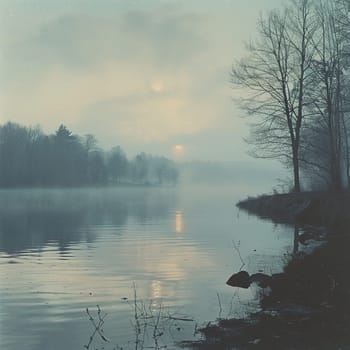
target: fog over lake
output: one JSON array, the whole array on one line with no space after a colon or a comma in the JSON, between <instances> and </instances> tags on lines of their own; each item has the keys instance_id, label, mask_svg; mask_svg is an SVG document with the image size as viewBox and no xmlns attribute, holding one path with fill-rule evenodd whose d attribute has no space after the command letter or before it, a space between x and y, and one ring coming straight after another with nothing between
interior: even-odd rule
<instances>
[{"instance_id":1,"label":"fog over lake","mask_svg":"<svg viewBox=\"0 0 350 350\"><path fill-rule=\"evenodd\" d=\"M0 299L0 349L78 349L87 344L92 331L85 309L95 310L97 303L108 315L104 329L111 342L105 346L119 345L134 348L133 310L125 299L133 300L135 283L138 298L150 302L155 309L161 304L175 314L190 318L201 324L216 319L220 311L218 300L219 295L222 315L243 316L255 302L254 290L237 290L225 284L228 277L240 268L242 262L236 250L237 246L248 271L279 272L282 267L283 255L293 249L293 229L279 226L239 213L234 204L247 190L232 186L183 186L175 188L135 188L2 190L0 198ZM161 340L172 346L173 340L192 339L195 324L183 322L173 334ZM101 340L96 336L93 346L101 346Z\"/></svg>"}]
</instances>

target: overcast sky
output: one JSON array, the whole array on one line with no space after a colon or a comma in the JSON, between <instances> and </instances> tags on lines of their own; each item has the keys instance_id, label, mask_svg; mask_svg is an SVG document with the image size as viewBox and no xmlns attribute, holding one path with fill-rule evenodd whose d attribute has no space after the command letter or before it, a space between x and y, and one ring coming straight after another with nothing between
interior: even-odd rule
<instances>
[{"instance_id":1,"label":"overcast sky","mask_svg":"<svg viewBox=\"0 0 350 350\"><path fill-rule=\"evenodd\" d=\"M69 0L0 0L0 122L12 121L27 125L40 124L45 132L53 132L62 122L75 133L81 134L92 133L98 138L101 147L107 149L114 145L121 145L130 156L140 151L171 156L175 145L183 145L175 150L185 160L197 159L206 160L243 160L248 158L246 152L248 147L241 139L248 134L247 122L232 101L233 92L229 83L229 74L232 63L244 54L244 42L254 36L257 18L260 12L279 6L284 0Z\"/></svg>"}]
</instances>

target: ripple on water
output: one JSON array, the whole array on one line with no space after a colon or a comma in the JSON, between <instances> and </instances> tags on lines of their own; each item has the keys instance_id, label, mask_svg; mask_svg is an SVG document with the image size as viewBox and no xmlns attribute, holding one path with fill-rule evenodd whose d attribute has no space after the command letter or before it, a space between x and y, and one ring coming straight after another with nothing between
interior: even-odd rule
<instances>
[{"instance_id":1,"label":"ripple on water","mask_svg":"<svg viewBox=\"0 0 350 350\"><path fill-rule=\"evenodd\" d=\"M235 195L233 191L217 188L208 192L202 191L179 191L175 189L119 190L35 191L8 191L0 200L0 348L6 350L50 348L50 349L79 348L89 340L91 328L85 309L95 310L98 303L108 314L106 321L106 335L116 344L122 345L134 340L133 315L134 282L136 287L138 300L155 311L161 304L172 313L193 317L199 323L215 319L218 315L218 296L223 308L223 315L242 313L242 302L250 302L254 297L252 291L238 291L224 284L228 277L243 265L232 242L237 242L242 257L252 273L263 264L265 269L273 268L279 270L280 264L264 258L282 253L294 243L289 229L274 230L272 224L242 215L237 219L232 207ZM194 324L180 326L181 331L175 332L177 337L190 336L193 332Z\"/></svg>"}]
</instances>

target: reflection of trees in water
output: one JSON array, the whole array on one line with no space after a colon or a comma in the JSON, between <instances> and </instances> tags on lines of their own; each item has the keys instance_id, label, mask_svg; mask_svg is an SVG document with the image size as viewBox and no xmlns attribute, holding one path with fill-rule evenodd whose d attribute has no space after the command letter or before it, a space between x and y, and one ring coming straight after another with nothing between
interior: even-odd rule
<instances>
[{"instance_id":1,"label":"reflection of trees in water","mask_svg":"<svg viewBox=\"0 0 350 350\"><path fill-rule=\"evenodd\" d=\"M149 219L160 219L164 218L168 216L170 210L174 208L175 204L175 194L173 191L169 192L165 191L165 192L156 190L153 192L151 188L136 197L132 198L129 202L128 208L131 214L131 215L135 216L138 222L145 223Z\"/></svg>"},{"instance_id":2,"label":"reflection of trees in water","mask_svg":"<svg viewBox=\"0 0 350 350\"><path fill-rule=\"evenodd\" d=\"M11 254L33 248L39 248L48 243L57 243L61 252L69 250L69 245L83 241L90 242L94 241L98 231L95 227L106 225L117 227L123 227L127 224L128 216L134 216L137 221L142 223L149 219L159 219L167 216L170 210L175 204L174 192L155 189L141 189L123 189L117 190L111 189L70 191L66 190L22 191L4 191L0 197L0 250Z\"/></svg>"},{"instance_id":3,"label":"reflection of trees in water","mask_svg":"<svg viewBox=\"0 0 350 350\"><path fill-rule=\"evenodd\" d=\"M78 242L83 239L81 231L77 230L84 222L82 213L78 212L68 212L66 211L54 212L46 210L38 212L31 209L21 211L9 212L2 208L0 218L0 245L1 249L9 253L15 253L22 250L30 248L37 248L48 242L56 242L62 249L71 242Z\"/></svg>"}]
</instances>

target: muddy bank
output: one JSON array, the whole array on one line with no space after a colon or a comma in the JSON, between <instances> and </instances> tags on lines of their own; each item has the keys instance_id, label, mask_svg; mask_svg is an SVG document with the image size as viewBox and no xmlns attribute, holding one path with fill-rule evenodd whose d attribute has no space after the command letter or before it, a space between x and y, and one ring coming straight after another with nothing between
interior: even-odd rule
<instances>
[{"instance_id":1,"label":"muddy bank","mask_svg":"<svg viewBox=\"0 0 350 350\"><path fill-rule=\"evenodd\" d=\"M261 311L252 314L245 319L220 320L201 329L202 340L183 344L194 349L277 349L304 350L308 349L341 350L350 349L350 276L349 272L350 262L350 227L349 223L350 201L350 194L328 195L321 193L265 196L240 202L238 206L265 218L269 218L277 222L300 224L304 223L327 226L329 233L326 238L326 243L317 248L311 255L295 253L286 264L283 275L273 279L268 289L260 288L260 297Z\"/></svg>"},{"instance_id":2,"label":"muddy bank","mask_svg":"<svg viewBox=\"0 0 350 350\"><path fill-rule=\"evenodd\" d=\"M285 268L283 277L275 280L268 295L261 289L261 302L262 310L245 319L220 320L215 324L202 328L203 340L194 343L186 344L195 349L291 349L295 350L318 349L332 350L337 349L350 349L350 280L349 276L350 256L349 252L350 235L340 233L329 238L329 243L319 248L311 255L299 255L290 260Z\"/></svg>"},{"instance_id":3,"label":"muddy bank","mask_svg":"<svg viewBox=\"0 0 350 350\"><path fill-rule=\"evenodd\" d=\"M350 226L350 191L339 193L317 192L289 193L285 194L263 195L259 197L251 198L236 203L238 207L258 216L264 218L272 219L273 221L283 223L290 223L311 224L325 226L333 228L340 228Z\"/></svg>"}]
</instances>

